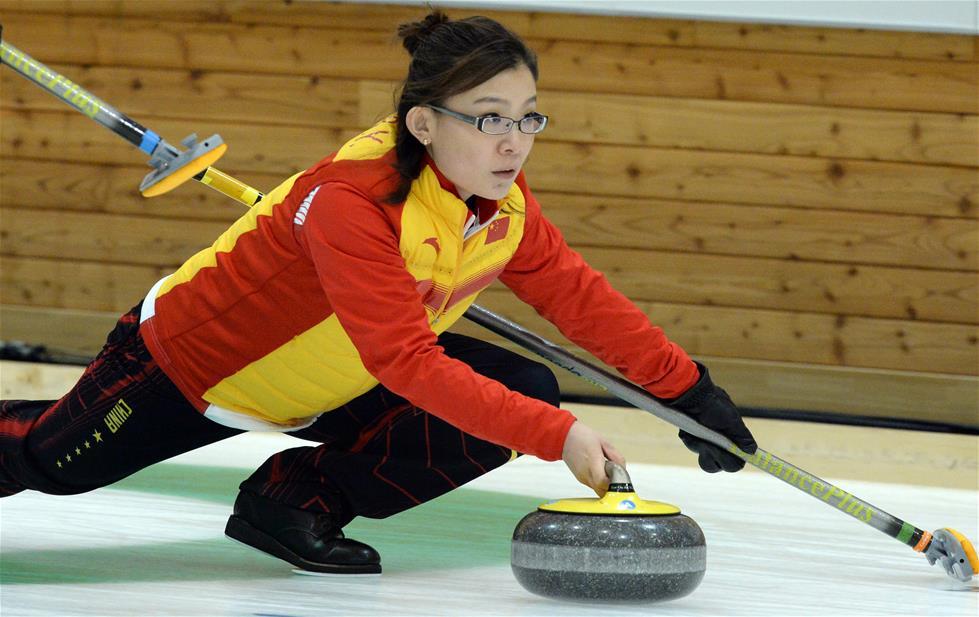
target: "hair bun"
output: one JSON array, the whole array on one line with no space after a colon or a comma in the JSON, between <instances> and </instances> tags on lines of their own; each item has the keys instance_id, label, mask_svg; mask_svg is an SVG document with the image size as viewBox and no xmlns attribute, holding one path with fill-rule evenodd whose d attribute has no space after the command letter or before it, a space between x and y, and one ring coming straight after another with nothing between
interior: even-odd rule
<instances>
[{"instance_id":1,"label":"hair bun","mask_svg":"<svg viewBox=\"0 0 979 617\"><path fill-rule=\"evenodd\" d=\"M436 29L441 25L447 23L449 20L448 16L441 10L435 10L423 19L419 21L401 24L398 28L397 33L402 40L402 44L409 53L413 55L420 44L426 38Z\"/></svg>"}]
</instances>

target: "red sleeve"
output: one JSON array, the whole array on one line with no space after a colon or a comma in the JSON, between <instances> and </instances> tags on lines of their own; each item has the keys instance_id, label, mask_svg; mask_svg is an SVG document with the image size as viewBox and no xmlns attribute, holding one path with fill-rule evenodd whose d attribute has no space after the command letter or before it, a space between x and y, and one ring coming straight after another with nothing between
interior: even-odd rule
<instances>
[{"instance_id":1,"label":"red sleeve","mask_svg":"<svg viewBox=\"0 0 979 617\"><path fill-rule=\"evenodd\" d=\"M700 375L696 366L682 348L668 339L661 328L653 326L644 314L627 298L613 288L602 274L589 266L579 254L568 247L559 230L545 218L521 174L517 180L526 197L526 218L523 240L500 279L522 300L532 306L571 340L623 374L626 378L662 398L676 398L694 384Z\"/></svg>"},{"instance_id":2,"label":"red sleeve","mask_svg":"<svg viewBox=\"0 0 979 617\"><path fill-rule=\"evenodd\" d=\"M347 185L332 183L320 186L303 225L308 247L321 283L337 317L357 349L367 370L384 386L424 410L481 439L548 460L560 460L566 435L575 418L568 412L510 390L498 382L478 374L467 365L446 355L429 325L421 297L400 253L397 231L380 206Z\"/></svg>"}]
</instances>

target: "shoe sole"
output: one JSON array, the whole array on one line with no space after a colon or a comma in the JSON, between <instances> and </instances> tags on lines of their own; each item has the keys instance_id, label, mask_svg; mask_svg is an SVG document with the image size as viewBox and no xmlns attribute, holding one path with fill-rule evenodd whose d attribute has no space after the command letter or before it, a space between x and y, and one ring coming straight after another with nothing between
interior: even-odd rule
<instances>
[{"instance_id":1,"label":"shoe sole","mask_svg":"<svg viewBox=\"0 0 979 617\"><path fill-rule=\"evenodd\" d=\"M267 534L254 527L239 516L233 515L229 518L224 534L229 538L270 555L288 562L300 569L310 573L353 575L362 574L381 574L381 564L345 565L313 562L303 558L286 547Z\"/></svg>"}]
</instances>

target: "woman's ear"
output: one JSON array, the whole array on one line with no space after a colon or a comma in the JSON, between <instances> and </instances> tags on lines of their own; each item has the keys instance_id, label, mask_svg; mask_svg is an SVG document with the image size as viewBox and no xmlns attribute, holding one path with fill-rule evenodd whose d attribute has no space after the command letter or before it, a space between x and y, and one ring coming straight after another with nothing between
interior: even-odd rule
<instances>
[{"instance_id":1,"label":"woman's ear","mask_svg":"<svg viewBox=\"0 0 979 617\"><path fill-rule=\"evenodd\" d=\"M426 146L432 142L432 130L434 123L434 114L430 108L419 106L414 106L406 113L406 127L413 136Z\"/></svg>"}]
</instances>

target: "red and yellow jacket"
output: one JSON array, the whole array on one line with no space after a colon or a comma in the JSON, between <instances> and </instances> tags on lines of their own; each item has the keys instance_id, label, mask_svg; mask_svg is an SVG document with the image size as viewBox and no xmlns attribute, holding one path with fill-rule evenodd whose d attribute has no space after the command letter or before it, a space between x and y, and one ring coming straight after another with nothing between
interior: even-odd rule
<instances>
[{"instance_id":1,"label":"red and yellow jacket","mask_svg":"<svg viewBox=\"0 0 979 617\"><path fill-rule=\"evenodd\" d=\"M544 218L521 173L504 200L478 202L479 231L463 238L470 210L429 159L404 203L393 205L383 202L395 187L393 124L388 119L356 137L317 165L284 181L209 246L153 287L143 305L141 331L152 355L188 399L215 421L242 428L299 428L381 383L417 406L477 437L549 460L560 459L566 433L575 419L570 413L512 391L444 354L436 338L462 316L479 292L498 278L574 341L658 396L677 397L697 380L697 369L689 357L565 243L558 230Z\"/></svg>"}]
</instances>

